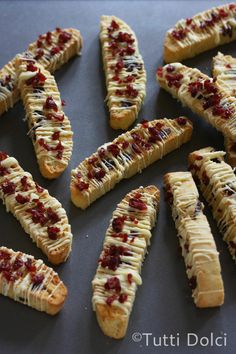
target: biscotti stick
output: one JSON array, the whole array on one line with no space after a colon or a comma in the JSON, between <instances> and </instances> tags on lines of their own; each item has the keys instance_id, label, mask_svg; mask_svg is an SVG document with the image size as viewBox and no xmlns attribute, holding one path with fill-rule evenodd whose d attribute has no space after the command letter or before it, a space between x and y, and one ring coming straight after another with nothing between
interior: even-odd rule
<instances>
[{"instance_id":1,"label":"biscotti stick","mask_svg":"<svg viewBox=\"0 0 236 354\"><path fill-rule=\"evenodd\" d=\"M125 197L118 205L113 215L106 233L105 239L96 274L92 283L93 287L93 299L92 297L93 308L96 313L98 322L105 335L118 339L125 336L137 289L137 286L143 284L140 276L142 264L147 250L147 246L150 244L151 232L156 220L156 214L159 205L160 193L158 189L154 186L147 187L141 187L129 193Z\"/></svg>"},{"instance_id":2,"label":"biscotti stick","mask_svg":"<svg viewBox=\"0 0 236 354\"><path fill-rule=\"evenodd\" d=\"M174 119L163 119L140 123L133 129L117 137L113 142L104 144L92 155L79 164L77 168L71 171L71 199L76 206L84 209L97 199L109 191L118 183L123 179L131 177L162 157L181 146L183 144L190 140L192 133L192 124L186 117L181 117Z\"/></svg>"},{"instance_id":3,"label":"biscotti stick","mask_svg":"<svg viewBox=\"0 0 236 354\"><path fill-rule=\"evenodd\" d=\"M144 67L144 63L138 47L138 42L135 34L131 28L122 20L114 16L101 16L101 26L100 37L102 49L104 69L106 77L107 93L107 98L106 98L110 113L110 124L112 128L126 130L136 119L146 94L146 73Z\"/></svg>"},{"instance_id":4,"label":"biscotti stick","mask_svg":"<svg viewBox=\"0 0 236 354\"><path fill-rule=\"evenodd\" d=\"M58 200L49 195L48 191L39 186L33 179L30 173L24 171L15 158L9 157L6 153L0 152L0 197L6 206L7 211L9 211L15 216L22 226L25 231L37 245L46 255L51 263L58 264L66 261L71 251L72 238L71 229L66 213Z\"/></svg>"},{"instance_id":5,"label":"biscotti stick","mask_svg":"<svg viewBox=\"0 0 236 354\"><path fill-rule=\"evenodd\" d=\"M187 275L192 292L193 299L197 307L213 307L222 305L224 301L224 289L221 274L221 268L219 260L219 255L217 251L214 239L207 219L203 212L203 205L199 199L199 194L190 172L173 172L165 175L164 180L165 186L167 193L167 197L172 209L172 213L178 233L178 237L185 263Z\"/></svg>"}]
</instances>

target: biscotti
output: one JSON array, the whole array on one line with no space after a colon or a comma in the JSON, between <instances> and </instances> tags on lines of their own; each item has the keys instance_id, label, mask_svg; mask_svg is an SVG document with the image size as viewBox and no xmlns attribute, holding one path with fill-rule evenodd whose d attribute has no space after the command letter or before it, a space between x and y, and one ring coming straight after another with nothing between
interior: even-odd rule
<instances>
[{"instance_id":1,"label":"biscotti","mask_svg":"<svg viewBox=\"0 0 236 354\"><path fill-rule=\"evenodd\" d=\"M212 147L208 147L193 152L189 156L189 167L211 209L214 217L217 222L220 231L223 235L223 237L227 244L230 252L234 260L236 260L236 210L235 206L236 186L236 177L234 171L231 166L224 162L224 158L225 152L221 151L215 151Z\"/></svg>"},{"instance_id":2,"label":"biscotti","mask_svg":"<svg viewBox=\"0 0 236 354\"><path fill-rule=\"evenodd\" d=\"M139 124L133 129L119 136L111 143L107 143L100 147L96 152L79 164L77 168L71 171L71 199L76 206L84 209L97 199L109 191L119 182L123 179L129 178L141 171L146 167L182 145L191 139L192 131L192 124L186 117L180 117L175 119L165 119L150 121L145 121L141 124Z\"/></svg>"},{"instance_id":3,"label":"biscotti","mask_svg":"<svg viewBox=\"0 0 236 354\"><path fill-rule=\"evenodd\" d=\"M160 86L170 93L179 100L193 111L202 117L213 126L224 134L224 136L233 140L236 139L236 98L228 96L224 91L220 89L213 79L204 74L197 69L188 67L178 63L173 63L159 68L157 71L157 78Z\"/></svg>"},{"instance_id":4,"label":"biscotti","mask_svg":"<svg viewBox=\"0 0 236 354\"><path fill-rule=\"evenodd\" d=\"M37 159L41 173L44 177L50 179L57 178L66 168L71 157L73 144L72 138L73 134L71 128L70 122L63 111L62 103L59 91L54 77L38 63L34 60L22 56L18 56L16 63L16 70L18 74L18 86L20 90L22 99L26 112L26 116L28 123L30 136L31 136Z\"/></svg>"},{"instance_id":5,"label":"biscotti","mask_svg":"<svg viewBox=\"0 0 236 354\"><path fill-rule=\"evenodd\" d=\"M236 97L236 59L229 55L224 55L219 52L213 59L213 76L217 84L227 95L231 96ZM236 166L236 141L229 138L225 137L225 143L226 157L229 164L234 167Z\"/></svg>"},{"instance_id":6,"label":"biscotti","mask_svg":"<svg viewBox=\"0 0 236 354\"><path fill-rule=\"evenodd\" d=\"M5 247L0 247L0 294L1 294L37 310L45 312L51 315L57 314L63 306L67 295L67 289L55 271L51 268L45 265L41 259L36 260L33 256L20 252L16 252Z\"/></svg>"},{"instance_id":7,"label":"biscotti","mask_svg":"<svg viewBox=\"0 0 236 354\"><path fill-rule=\"evenodd\" d=\"M176 23L176 25L167 32L164 41L164 60L168 63L179 61L196 56L196 55L220 45L231 42L236 39L236 3L232 3L217 7L216 7L200 13L190 18L182 19Z\"/></svg>"},{"instance_id":8,"label":"biscotti","mask_svg":"<svg viewBox=\"0 0 236 354\"><path fill-rule=\"evenodd\" d=\"M82 46L82 38L80 32L76 29L71 28L67 29L63 29L57 28L56 30L39 36L37 41L30 44L27 50L24 54L31 58L36 60L48 70L52 73L59 68L72 57L80 53ZM0 70L0 115L2 114L15 104L20 99L20 93L18 89L16 69L15 66L17 56L15 57Z\"/></svg>"},{"instance_id":9,"label":"biscotti","mask_svg":"<svg viewBox=\"0 0 236 354\"><path fill-rule=\"evenodd\" d=\"M140 276L142 264L147 250L147 246L150 244L151 232L156 220L156 214L159 206L160 192L155 186L149 186L147 187L141 187L129 193L125 197L118 205L113 215L106 233L103 250L99 259L96 274L92 283L93 287L93 299L92 297L93 308L96 313L98 322L105 335L118 339L125 336L136 293L137 286L142 284L142 280Z\"/></svg>"},{"instance_id":10,"label":"biscotti","mask_svg":"<svg viewBox=\"0 0 236 354\"><path fill-rule=\"evenodd\" d=\"M139 51L137 39L132 29L122 20L114 16L101 16L101 26L100 37L102 48L104 70L106 76L107 94L106 98L110 113L110 124L112 128L126 130L136 119L146 93L146 74L142 57Z\"/></svg>"},{"instance_id":11,"label":"biscotti","mask_svg":"<svg viewBox=\"0 0 236 354\"><path fill-rule=\"evenodd\" d=\"M68 257L71 251L72 237L71 230L66 213L59 201L49 195L48 191L39 186L33 179L30 173L25 172L20 166L17 160L0 151L0 197L6 206L7 211L9 211L18 219L25 231L37 245L46 255L51 263L56 264L64 262Z\"/></svg>"},{"instance_id":12,"label":"biscotti","mask_svg":"<svg viewBox=\"0 0 236 354\"><path fill-rule=\"evenodd\" d=\"M178 232L178 236L183 258L184 258L189 285L192 290L192 296L197 307L203 308L206 307L213 307L222 305L224 301L224 289L221 274L221 268L219 260L219 255L217 251L214 239L207 219L203 212L204 207L199 198L199 194L190 172L173 172L165 175L164 180L168 200L172 209L172 215Z\"/></svg>"}]
</instances>

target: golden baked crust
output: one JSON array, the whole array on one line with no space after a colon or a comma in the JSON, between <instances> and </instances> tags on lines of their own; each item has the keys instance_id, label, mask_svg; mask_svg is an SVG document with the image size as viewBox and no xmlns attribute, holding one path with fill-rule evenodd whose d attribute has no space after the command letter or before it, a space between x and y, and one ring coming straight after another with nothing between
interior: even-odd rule
<instances>
[{"instance_id":1,"label":"golden baked crust","mask_svg":"<svg viewBox=\"0 0 236 354\"><path fill-rule=\"evenodd\" d=\"M136 119L146 94L146 74L143 60L138 48L138 42L135 34L131 28L122 20L114 16L101 16L101 25L100 38L102 47L103 63L106 77L107 93L106 98L110 113L110 124L113 129L118 129L127 130L131 124L133 124Z\"/></svg>"},{"instance_id":2,"label":"golden baked crust","mask_svg":"<svg viewBox=\"0 0 236 354\"><path fill-rule=\"evenodd\" d=\"M218 130L222 132L224 136L232 139L236 139L236 98L229 96L215 83L213 79L204 74L197 69L185 66L180 63L173 63L157 69L157 79L161 87L173 95L172 96L182 102L182 104L186 106L203 118L214 127Z\"/></svg>"},{"instance_id":3,"label":"golden baked crust","mask_svg":"<svg viewBox=\"0 0 236 354\"><path fill-rule=\"evenodd\" d=\"M219 255L217 251L214 239L207 219L203 212L204 208L203 204L199 201L199 194L190 172L175 172L164 175L164 182L167 194L167 198L172 209L172 213L178 233L179 240L186 267L186 271L190 286L192 290L192 296L197 307L213 307L222 305L224 301L224 289L221 274L221 268L219 260Z\"/></svg>"},{"instance_id":4,"label":"golden baked crust","mask_svg":"<svg viewBox=\"0 0 236 354\"><path fill-rule=\"evenodd\" d=\"M67 167L72 153L73 143L72 137L73 135L69 119L64 115L60 94L54 77L41 65L34 60L22 56L18 56L16 63L16 70L18 74L18 85L24 105L29 128L29 132L31 136L40 170L44 177L50 179L57 178Z\"/></svg>"},{"instance_id":5,"label":"golden baked crust","mask_svg":"<svg viewBox=\"0 0 236 354\"><path fill-rule=\"evenodd\" d=\"M224 55L219 52L213 59L213 76L217 84L227 95L231 96L236 97L236 59L229 55ZM226 157L227 161L231 166L236 167L236 147L235 140L225 137L225 143Z\"/></svg>"},{"instance_id":6,"label":"golden baked crust","mask_svg":"<svg viewBox=\"0 0 236 354\"><path fill-rule=\"evenodd\" d=\"M67 294L67 289L55 271L51 268L45 265L41 259L36 260L33 256L19 252L14 251L5 247L0 247L0 265L4 265L5 271L0 270L0 294L1 294L37 310L45 312L51 315L57 314L63 307Z\"/></svg>"},{"instance_id":7,"label":"golden baked crust","mask_svg":"<svg viewBox=\"0 0 236 354\"><path fill-rule=\"evenodd\" d=\"M166 63L181 61L185 59L193 57L203 52L223 44L228 43L236 39L236 25L235 21L236 9L236 4L232 3L207 10L187 19L182 19L176 23L175 27L167 31L164 41L164 59Z\"/></svg>"},{"instance_id":8,"label":"golden baked crust","mask_svg":"<svg viewBox=\"0 0 236 354\"><path fill-rule=\"evenodd\" d=\"M50 196L47 190L39 186L34 181L31 175L23 170L16 159L0 151L0 197L6 206L7 211L9 211L18 219L25 231L37 245L46 255L51 263L58 264L66 261L71 251L72 237L71 230L66 213L59 202L54 198Z\"/></svg>"},{"instance_id":9,"label":"golden baked crust","mask_svg":"<svg viewBox=\"0 0 236 354\"><path fill-rule=\"evenodd\" d=\"M226 242L233 259L236 260L235 254L236 246L236 241L235 237L236 227L235 201L236 187L236 177L231 166L224 162L225 151L215 151L213 147L208 147L192 152L189 156L189 167L192 173L199 185L204 197L212 210L213 216L216 221L220 231L223 235L223 238Z\"/></svg>"},{"instance_id":10,"label":"golden baked crust","mask_svg":"<svg viewBox=\"0 0 236 354\"><path fill-rule=\"evenodd\" d=\"M80 32L76 29L71 28L65 29L59 29L59 28L54 31L39 36L38 40L30 44L27 50L24 54L33 59L36 58L39 63L52 73L58 69L72 57L80 53L82 46L82 38ZM15 66L16 60L16 56L0 70L0 115L2 114L15 104L20 98L20 93L18 87L16 70ZM56 49L54 48L59 48L60 50Z\"/></svg>"},{"instance_id":11,"label":"golden baked crust","mask_svg":"<svg viewBox=\"0 0 236 354\"><path fill-rule=\"evenodd\" d=\"M93 299L92 297L93 308L96 313L97 319L100 326L105 335L117 339L123 338L125 336L138 285L141 285L142 281L140 276L142 264L147 250L147 246L150 244L151 232L156 220L156 214L159 206L160 194L159 190L154 186L149 186L145 187L141 187L128 193L118 205L112 216L109 226L107 230L103 246L103 250L100 256L96 273L92 283L93 287Z\"/></svg>"},{"instance_id":12,"label":"golden baked crust","mask_svg":"<svg viewBox=\"0 0 236 354\"><path fill-rule=\"evenodd\" d=\"M191 139L192 131L192 124L186 117L181 117L174 119L163 119L146 122L139 124L133 129L119 136L111 143L107 143L100 147L96 152L79 164L77 168L71 171L71 199L76 206L85 209L94 201L109 191L119 182L123 179L129 178L141 171L146 167L182 145Z\"/></svg>"}]
</instances>

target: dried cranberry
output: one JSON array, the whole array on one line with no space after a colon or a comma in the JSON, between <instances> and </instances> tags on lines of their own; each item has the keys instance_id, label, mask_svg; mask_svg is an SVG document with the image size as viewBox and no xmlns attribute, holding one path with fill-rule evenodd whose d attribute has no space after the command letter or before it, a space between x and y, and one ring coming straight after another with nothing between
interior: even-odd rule
<instances>
[{"instance_id":1,"label":"dried cranberry","mask_svg":"<svg viewBox=\"0 0 236 354\"><path fill-rule=\"evenodd\" d=\"M166 71L169 73L173 72L174 70L175 72L175 67L173 65L169 64L166 68Z\"/></svg>"},{"instance_id":2,"label":"dried cranberry","mask_svg":"<svg viewBox=\"0 0 236 354\"><path fill-rule=\"evenodd\" d=\"M109 33L119 29L119 26L115 20L112 20L110 26L108 27L108 31Z\"/></svg>"},{"instance_id":3,"label":"dried cranberry","mask_svg":"<svg viewBox=\"0 0 236 354\"><path fill-rule=\"evenodd\" d=\"M37 184L39 183L35 183L35 186L38 193L42 193L44 190L45 189Z\"/></svg>"},{"instance_id":4,"label":"dried cranberry","mask_svg":"<svg viewBox=\"0 0 236 354\"><path fill-rule=\"evenodd\" d=\"M20 194L17 194L15 198L18 203L23 204L24 204L30 201L30 197L28 196L24 196Z\"/></svg>"},{"instance_id":5,"label":"dried cranberry","mask_svg":"<svg viewBox=\"0 0 236 354\"><path fill-rule=\"evenodd\" d=\"M186 21L186 25L188 26L192 23L193 19L191 18L187 18Z\"/></svg>"},{"instance_id":6,"label":"dried cranberry","mask_svg":"<svg viewBox=\"0 0 236 354\"><path fill-rule=\"evenodd\" d=\"M40 86L44 85L45 80L46 82L46 77L39 71L36 75L31 78L27 80L26 81L26 85L32 85L33 87Z\"/></svg>"},{"instance_id":7,"label":"dried cranberry","mask_svg":"<svg viewBox=\"0 0 236 354\"><path fill-rule=\"evenodd\" d=\"M129 96L135 98L138 96L138 90L134 89L134 87L130 84L129 83L126 87L125 93Z\"/></svg>"},{"instance_id":8,"label":"dried cranberry","mask_svg":"<svg viewBox=\"0 0 236 354\"><path fill-rule=\"evenodd\" d=\"M10 173L9 172L9 171L6 167L0 166L0 176L4 176Z\"/></svg>"},{"instance_id":9,"label":"dried cranberry","mask_svg":"<svg viewBox=\"0 0 236 354\"><path fill-rule=\"evenodd\" d=\"M118 301L121 303L125 303L123 302L127 301L128 295L123 293L121 294L120 295L118 299Z\"/></svg>"},{"instance_id":10,"label":"dried cranberry","mask_svg":"<svg viewBox=\"0 0 236 354\"><path fill-rule=\"evenodd\" d=\"M111 306L113 302L117 299L117 295L114 294L114 295L108 297L106 300L107 305Z\"/></svg>"},{"instance_id":11,"label":"dried cranberry","mask_svg":"<svg viewBox=\"0 0 236 354\"><path fill-rule=\"evenodd\" d=\"M61 49L60 48L59 46L57 46L53 47L50 51L50 54L53 56L59 53Z\"/></svg>"},{"instance_id":12,"label":"dried cranberry","mask_svg":"<svg viewBox=\"0 0 236 354\"><path fill-rule=\"evenodd\" d=\"M34 57L35 60L39 60L44 54L44 50L40 48L36 50L36 55Z\"/></svg>"},{"instance_id":13,"label":"dried cranberry","mask_svg":"<svg viewBox=\"0 0 236 354\"><path fill-rule=\"evenodd\" d=\"M94 177L98 180L100 181L106 174L105 170L101 168L100 169L96 169L94 173Z\"/></svg>"},{"instance_id":14,"label":"dried cranberry","mask_svg":"<svg viewBox=\"0 0 236 354\"><path fill-rule=\"evenodd\" d=\"M166 74L166 76L165 77L168 82L168 86L170 87L175 86L173 87L179 88L181 85L181 81L183 77L183 75L181 74Z\"/></svg>"},{"instance_id":15,"label":"dried cranberry","mask_svg":"<svg viewBox=\"0 0 236 354\"><path fill-rule=\"evenodd\" d=\"M0 161L2 161L8 158L8 157L7 153L6 153L2 151L0 151Z\"/></svg>"},{"instance_id":16,"label":"dried cranberry","mask_svg":"<svg viewBox=\"0 0 236 354\"><path fill-rule=\"evenodd\" d=\"M157 75L162 78L163 76L163 67L159 67L157 70Z\"/></svg>"},{"instance_id":17,"label":"dried cranberry","mask_svg":"<svg viewBox=\"0 0 236 354\"><path fill-rule=\"evenodd\" d=\"M112 277L108 279L107 280L107 281L104 286L105 289L108 290L115 290L115 292L119 293L121 290L120 280L116 277Z\"/></svg>"},{"instance_id":18,"label":"dried cranberry","mask_svg":"<svg viewBox=\"0 0 236 354\"><path fill-rule=\"evenodd\" d=\"M202 108L207 109L213 106L219 105L219 104L221 100L221 95L217 94L213 94L211 95L206 98L205 97L205 101Z\"/></svg>"},{"instance_id":19,"label":"dried cranberry","mask_svg":"<svg viewBox=\"0 0 236 354\"><path fill-rule=\"evenodd\" d=\"M49 120L54 120L60 122L62 122L64 119L64 114L62 113L48 113L47 115L46 113L46 118Z\"/></svg>"},{"instance_id":20,"label":"dried cranberry","mask_svg":"<svg viewBox=\"0 0 236 354\"><path fill-rule=\"evenodd\" d=\"M50 223L54 224L59 221L60 221L60 217L58 216L56 212L53 211L51 207L47 208L47 213L48 219L52 222Z\"/></svg>"},{"instance_id":21,"label":"dried cranberry","mask_svg":"<svg viewBox=\"0 0 236 354\"><path fill-rule=\"evenodd\" d=\"M38 68L31 63L27 64L27 71L29 71L33 72L38 70Z\"/></svg>"},{"instance_id":22,"label":"dried cranberry","mask_svg":"<svg viewBox=\"0 0 236 354\"><path fill-rule=\"evenodd\" d=\"M76 186L80 191L87 190L89 188L89 184L82 181L81 181L77 183L76 182Z\"/></svg>"},{"instance_id":23,"label":"dried cranberry","mask_svg":"<svg viewBox=\"0 0 236 354\"><path fill-rule=\"evenodd\" d=\"M180 125L186 125L187 123L187 119L183 117L180 117L176 118L177 123Z\"/></svg>"},{"instance_id":24,"label":"dried cranberry","mask_svg":"<svg viewBox=\"0 0 236 354\"><path fill-rule=\"evenodd\" d=\"M107 151L111 153L114 157L117 157L119 155L120 151L120 150L117 144L111 144L107 146Z\"/></svg>"},{"instance_id":25,"label":"dried cranberry","mask_svg":"<svg viewBox=\"0 0 236 354\"><path fill-rule=\"evenodd\" d=\"M56 113L58 110L58 109L57 105L52 96L48 96L44 105L44 108L47 109L53 109Z\"/></svg>"},{"instance_id":26,"label":"dried cranberry","mask_svg":"<svg viewBox=\"0 0 236 354\"><path fill-rule=\"evenodd\" d=\"M187 32L186 29L180 29L178 30L173 30L171 34L172 34L173 38L175 38L177 40L182 40L187 36Z\"/></svg>"},{"instance_id":27,"label":"dried cranberry","mask_svg":"<svg viewBox=\"0 0 236 354\"><path fill-rule=\"evenodd\" d=\"M52 33L51 32L47 32L46 36L46 40L47 44L51 45L52 43Z\"/></svg>"},{"instance_id":28,"label":"dried cranberry","mask_svg":"<svg viewBox=\"0 0 236 354\"><path fill-rule=\"evenodd\" d=\"M33 259L29 258L28 257L25 263L25 266L29 272L34 272L36 271L36 267L33 263Z\"/></svg>"},{"instance_id":29,"label":"dried cranberry","mask_svg":"<svg viewBox=\"0 0 236 354\"><path fill-rule=\"evenodd\" d=\"M14 194L16 187L16 185L12 182L7 179L2 183L1 188L2 190L5 195L10 195Z\"/></svg>"},{"instance_id":30,"label":"dried cranberry","mask_svg":"<svg viewBox=\"0 0 236 354\"><path fill-rule=\"evenodd\" d=\"M68 42L72 37L73 36L69 33L65 31L62 31L59 36L58 41L59 43L63 43L63 44Z\"/></svg>"},{"instance_id":31,"label":"dried cranberry","mask_svg":"<svg viewBox=\"0 0 236 354\"><path fill-rule=\"evenodd\" d=\"M101 159L104 159L106 156L106 152L104 148L101 148L98 150L98 154Z\"/></svg>"},{"instance_id":32,"label":"dried cranberry","mask_svg":"<svg viewBox=\"0 0 236 354\"><path fill-rule=\"evenodd\" d=\"M23 191L28 191L30 187L30 184L27 182L28 178L27 176L23 176L21 179L21 183Z\"/></svg>"},{"instance_id":33,"label":"dried cranberry","mask_svg":"<svg viewBox=\"0 0 236 354\"><path fill-rule=\"evenodd\" d=\"M120 217L118 217L113 219L112 223L112 227L115 232L121 232L123 228L124 224L124 222L126 219L126 217L124 216Z\"/></svg>"},{"instance_id":34,"label":"dried cranberry","mask_svg":"<svg viewBox=\"0 0 236 354\"><path fill-rule=\"evenodd\" d=\"M217 106L213 107L212 112L213 115L220 116L224 119L229 119L233 112L231 108L224 107L220 105L215 105Z\"/></svg>"},{"instance_id":35,"label":"dried cranberry","mask_svg":"<svg viewBox=\"0 0 236 354\"><path fill-rule=\"evenodd\" d=\"M212 81L208 79L209 80L205 80L204 83L204 88L208 94L213 93L215 93L213 94L217 93L217 89L213 82Z\"/></svg>"},{"instance_id":36,"label":"dried cranberry","mask_svg":"<svg viewBox=\"0 0 236 354\"><path fill-rule=\"evenodd\" d=\"M132 284L133 279L132 281L133 278L133 275L130 273L128 273L127 278L128 283L131 284Z\"/></svg>"},{"instance_id":37,"label":"dried cranberry","mask_svg":"<svg viewBox=\"0 0 236 354\"><path fill-rule=\"evenodd\" d=\"M44 274L32 274L31 276L31 280L34 286L38 286L39 285L43 282L44 278Z\"/></svg>"},{"instance_id":38,"label":"dried cranberry","mask_svg":"<svg viewBox=\"0 0 236 354\"><path fill-rule=\"evenodd\" d=\"M58 140L60 136L60 133L61 132L57 131L53 133L52 136L52 140Z\"/></svg>"},{"instance_id":39,"label":"dried cranberry","mask_svg":"<svg viewBox=\"0 0 236 354\"><path fill-rule=\"evenodd\" d=\"M11 256L10 253L9 253L6 251L0 250L0 260L10 260Z\"/></svg>"},{"instance_id":40,"label":"dried cranberry","mask_svg":"<svg viewBox=\"0 0 236 354\"><path fill-rule=\"evenodd\" d=\"M16 259L13 264L12 267L14 271L20 269L24 264L23 260L19 258L16 258Z\"/></svg>"},{"instance_id":41,"label":"dried cranberry","mask_svg":"<svg viewBox=\"0 0 236 354\"><path fill-rule=\"evenodd\" d=\"M60 231L61 230L57 227L48 227L47 231L48 233L48 237L53 240L56 240L58 238L58 234Z\"/></svg>"},{"instance_id":42,"label":"dried cranberry","mask_svg":"<svg viewBox=\"0 0 236 354\"><path fill-rule=\"evenodd\" d=\"M200 90L201 91L203 89L203 85L200 81L197 81L189 83L188 88L188 92L190 92L192 97L194 97L192 98L196 97Z\"/></svg>"},{"instance_id":43,"label":"dried cranberry","mask_svg":"<svg viewBox=\"0 0 236 354\"><path fill-rule=\"evenodd\" d=\"M142 211L147 210L147 206L142 200L135 198L131 198L129 201L129 206L131 207Z\"/></svg>"}]
</instances>

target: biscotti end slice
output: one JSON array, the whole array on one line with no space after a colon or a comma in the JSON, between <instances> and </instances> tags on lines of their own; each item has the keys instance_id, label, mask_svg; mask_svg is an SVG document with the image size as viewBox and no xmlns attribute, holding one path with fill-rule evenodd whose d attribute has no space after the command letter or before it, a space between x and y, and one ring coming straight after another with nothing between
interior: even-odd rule
<instances>
[{"instance_id":1,"label":"biscotti end slice","mask_svg":"<svg viewBox=\"0 0 236 354\"><path fill-rule=\"evenodd\" d=\"M151 121L145 121L141 124L139 124L133 129L117 137L113 142L104 144L93 154L78 165L71 173L71 183L70 185L72 202L78 207L84 209L97 199L112 189L118 183L123 179L126 179L131 177L170 152L178 148L191 139L192 131L192 122L185 117L179 117L175 119L163 119Z\"/></svg>"},{"instance_id":2,"label":"biscotti end slice","mask_svg":"<svg viewBox=\"0 0 236 354\"><path fill-rule=\"evenodd\" d=\"M213 307L222 305L224 301L224 288L221 273L219 258L214 239L207 219L203 212L204 208L203 204L199 201L199 193L190 172L175 172L164 175L164 182L166 189L166 193L167 199L172 209L172 214L178 233L179 240L186 267L186 271L189 283L192 290L192 295L196 306L201 308L206 307Z\"/></svg>"},{"instance_id":3,"label":"biscotti end slice","mask_svg":"<svg viewBox=\"0 0 236 354\"><path fill-rule=\"evenodd\" d=\"M182 60L193 57L196 55L220 45L231 42L236 39L235 24L236 7L235 3L232 3L210 9L206 11L199 13L192 17L178 21L174 27L167 32L164 41L164 59L166 63L169 63Z\"/></svg>"},{"instance_id":4,"label":"biscotti end slice","mask_svg":"<svg viewBox=\"0 0 236 354\"><path fill-rule=\"evenodd\" d=\"M103 64L106 77L107 95L106 99L110 114L110 124L113 129L119 129L126 130L133 124L136 119L146 94L146 72L144 68L144 63L138 47L138 42L135 34L131 28L122 20L114 16L101 16L101 23L100 37L102 49Z\"/></svg>"},{"instance_id":5,"label":"biscotti end slice","mask_svg":"<svg viewBox=\"0 0 236 354\"><path fill-rule=\"evenodd\" d=\"M3 295L37 310L45 312L51 315L57 314L63 307L67 294L67 289L55 271L51 268L45 265L42 260L38 259L38 261L31 256L23 253L14 251L5 247L0 247L0 293Z\"/></svg>"},{"instance_id":6,"label":"biscotti end slice","mask_svg":"<svg viewBox=\"0 0 236 354\"><path fill-rule=\"evenodd\" d=\"M236 139L236 97L228 96L219 86L214 80L197 69L188 67L179 63L173 63L159 68L157 71L157 79L161 87L170 93L181 102L185 106L189 107L192 111L196 113L218 130L222 132L225 136L234 140Z\"/></svg>"},{"instance_id":7,"label":"biscotti end slice","mask_svg":"<svg viewBox=\"0 0 236 354\"><path fill-rule=\"evenodd\" d=\"M93 290L93 296L92 301L99 325L105 335L117 339L123 338L125 336L129 320L136 294L137 287L142 284L141 273L141 268L152 235L151 230L155 224L156 220L156 216L159 206L160 192L156 186L151 185L146 187L141 187L128 193L117 206L116 210L114 211L107 230L103 246L103 250L99 258L97 270L94 278L92 282Z\"/></svg>"},{"instance_id":8,"label":"biscotti end slice","mask_svg":"<svg viewBox=\"0 0 236 354\"><path fill-rule=\"evenodd\" d=\"M21 224L25 231L37 245L46 255L52 264L58 264L66 261L71 251L72 239L71 229L66 212L62 207L61 203L55 198L49 195L48 191L37 184L33 179L31 174L24 171L15 158L8 156L5 152L0 152L0 197L5 205L7 210L13 214Z\"/></svg>"},{"instance_id":9,"label":"biscotti end slice","mask_svg":"<svg viewBox=\"0 0 236 354\"><path fill-rule=\"evenodd\" d=\"M49 71L53 72L58 69L73 56L80 53L81 51L83 41L80 32L76 29L71 28L65 29L57 28L56 30L39 36L37 41L31 43L23 55L36 60ZM0 115L7 111L11 107L20 99L20 92L18 88L17 75L15 66L16 56L0 70Z\"/></svg>"},{"instance_id":10,"label":"biscotti end slice","mask_svg":"<svg viewBox=\"0 0 236 354\"><path fill-rule=\"evenodd\" d=\"M69 119L64 113L60 95L55 79L48 70L45 70L43 66L34 60L23 56L18 56L16 63L16 68L18 75L18 84L23 102L25 107L29 130L29 135L31 136L40 170L40 171L45 178L52 179L57 178L66 168L69 162L72 152L73 142L72 137L73 135Z\"/></svg>"}]
</instances>

